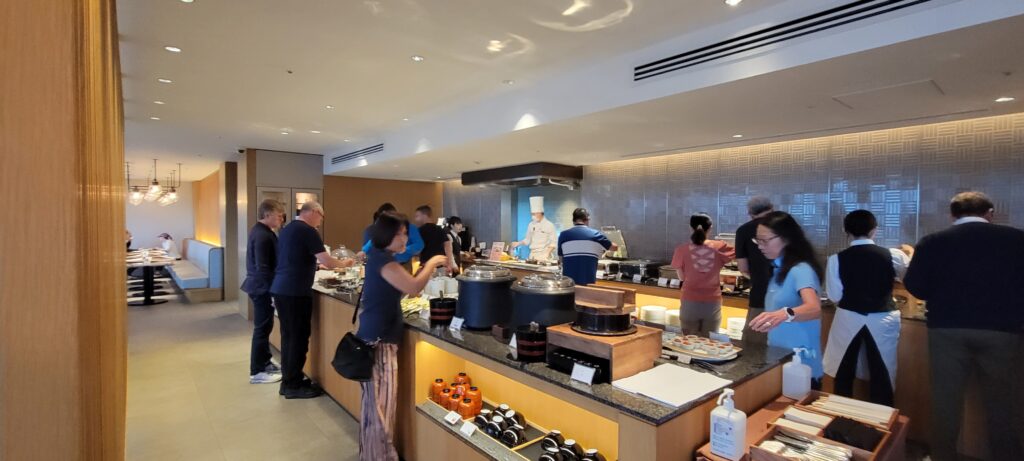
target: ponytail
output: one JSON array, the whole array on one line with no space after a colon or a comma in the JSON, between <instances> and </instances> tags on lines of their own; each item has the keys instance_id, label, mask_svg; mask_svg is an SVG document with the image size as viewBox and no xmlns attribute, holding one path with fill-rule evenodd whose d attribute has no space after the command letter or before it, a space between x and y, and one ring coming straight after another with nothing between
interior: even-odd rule
<instances>
[{"instance_id":1,"label":"ponytail","mask_svg":"<svg viewBox=\"0 0 1024 461\"><path fill-rule=\"evenodd\" d=\"M693 230L691 237L691 242L697 245L702 245L707 239L707 233L712 225L711 217L705 213L698 213L691 216L690 221L690 225Z\"/></svg>"}]
</instances>

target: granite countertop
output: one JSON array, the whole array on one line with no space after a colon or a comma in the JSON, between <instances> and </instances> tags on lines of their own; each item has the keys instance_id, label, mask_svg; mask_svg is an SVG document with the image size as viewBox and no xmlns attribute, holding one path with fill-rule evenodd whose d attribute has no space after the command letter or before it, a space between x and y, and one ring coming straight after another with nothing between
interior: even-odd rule
<instances>
[{"instance_id":1,"label":"granite countertop","mask_svg":"<svg viewBox=\"0 0 1024 461\"><path fill-rule=\"evenodd\" d=\"M507 344L498 341L488 332L461 330L458 337L446 327L440 326L431 328L427 320L414 317L405 319L408 327L463 349L470 353L481 356L568 390L585 397L653 424L660 425L691 409L717 397L721 389L709 393L680 407L672 407L644 397L614 388L611 384L587 385L571 381L569 375L549 368L543 363L521 363L510 358ZM745 349L738 359L719 365L713 365L723 378L733 381L732 386L753 378L781 364L792 352L786 349L757 345L746 345L738 340L737 345ZM689 367L700 372L706 372L701 368L676 362L669 362L679 366Z\"/></svg>"}]
</instances>

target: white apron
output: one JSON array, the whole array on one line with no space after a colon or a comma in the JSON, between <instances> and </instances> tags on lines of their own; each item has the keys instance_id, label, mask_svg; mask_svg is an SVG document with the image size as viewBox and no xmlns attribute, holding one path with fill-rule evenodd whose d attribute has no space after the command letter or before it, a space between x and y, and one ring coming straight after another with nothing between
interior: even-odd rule
<instances>
[{"instance_id":1,"label":"white apron","mask_svg":"<svg viewBox=\"0 0 1024 461\"><path fill-rule=\"evenodd\" d=\"M837 307L835 316L830 331L823 359L824 371L831 376L835 377L847 350L855 335L866 325L874 340L889 374L892 387L895 390L898 345L901 326L901 316L899 310L881 313L873 313L865 316L848 310ZM856 377L863 380L869 379L869 375L865 349L863 344L859 353Z\"/></svg>"},{"instance_id":2,"label":"white apron","mask_svg":"<svg viewBox=\"0 0 1024 461\"><path fill-rule=\"evenodd\" d=\"M554 252L549 250L557 245L557 232L553 224L548 219L543 219L539 222L531 222L528 226L528 230L526 238L530 251L529 258L540 261L545 261L549 259L549 253L554 255Z\"/></svg>"}]
</instances>

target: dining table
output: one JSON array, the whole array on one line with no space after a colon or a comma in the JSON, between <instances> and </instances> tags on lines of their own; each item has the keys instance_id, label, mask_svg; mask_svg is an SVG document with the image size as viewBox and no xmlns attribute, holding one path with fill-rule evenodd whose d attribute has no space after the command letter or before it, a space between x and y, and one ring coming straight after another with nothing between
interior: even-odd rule
<instances>
[{"instance_id":1,"label":"dining table","mask_svg":"<svg viewBox=\"0 0 1024 461\"><path fill-rule=\"evenodd\" d=\"M142 300L128 302L128 306L146 306L166 303L167 299L156 299L153 297L168 293L164 292L157 292L155 289L155 276L156 268L165 267L174 264L175 259L168 256L163 250L151 249L141 249L128 252L126 258L126 264L128 268L142 268L143 272L143 281Z\"/></svg>"}]
</instances>

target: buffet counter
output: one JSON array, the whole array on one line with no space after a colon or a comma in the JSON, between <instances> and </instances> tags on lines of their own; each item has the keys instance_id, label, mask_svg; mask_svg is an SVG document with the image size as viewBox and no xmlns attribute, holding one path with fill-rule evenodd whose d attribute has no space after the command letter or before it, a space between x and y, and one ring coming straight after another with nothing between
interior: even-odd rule
<instances>
[{"instance_id":1,"label":"buffet counter","mask_svg":"<svg viewBox=\"0 0 1024 461\"><path fill-rule=\"evenodd\" d=\"M710 392L679 407L674 407L603 384L587 385L571 380L567 374L552 370L542 363L526 364L510 359L508 346L485 332L463 330L457 333L443 327L430 327L428 321L415 316L406 320L407 329L399 354L399 383L397 445L403 458L409 460L458 459L529 459L478 433L467 438L441 419L447 412L428 399L430 382L439 377L449 378L460 372L467 372L484 392L484 400L492 404L507 403L521 412L533 427L560 430L586 447L598 448L609 459L632 460L680 459L682 452L691 454L708 439L708 419L719 391ZM335 373L330 364L335 347L345 333L354 329L351 320L354 307L332 291L317 287L310 351L305 371L341 406L358 420L361 394L358 383L346 380ZM715 367L722 377L734 381L729 387L735 389L737 406L751 413L776 398L781 391L781 364L789 354L787 350L747 345L739 359ZM280 333L275 329L271 343L280 347ZM690 367L674 361L675 366Z\"/></svg>"}]
</instances>

